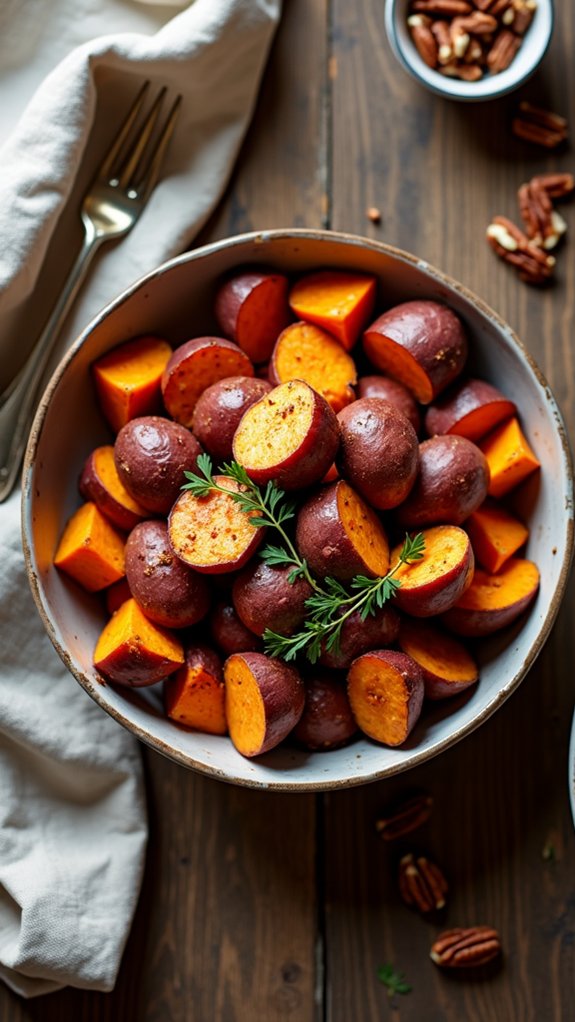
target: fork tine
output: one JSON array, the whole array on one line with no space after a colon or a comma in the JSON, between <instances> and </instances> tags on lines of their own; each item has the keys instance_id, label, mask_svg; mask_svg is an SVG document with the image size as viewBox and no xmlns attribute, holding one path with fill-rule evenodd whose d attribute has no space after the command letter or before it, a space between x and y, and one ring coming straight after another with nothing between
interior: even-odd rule
<instances>
[{"instance_id":1,"label":"fork tine","mask_svg":"<svg viewBox=\"0 0 575 1022\"><path fill-rule=\"evenodd\" d=\"M158 118L167 89L163 87L158 94L141 128L138 137L133 142L117 175L119 187L125 189L135 185L135 173L149 141Z\"/></svg>"},{"instance_id":2,"label":"fork tine","mask_svg":"<svg viewBox=\"0 0 575 1022\"><path fill-rule=\"evenodd\" d=\"M164 126L152 150L149 155L145 166L136 185L141 198L146 199L156 184L162 162L174 130L182 99L181 95L178 95L171 108L165 121Z\"/></svg>"},{"instance_id":3,"label":"fork tine","mask_svg":"<svg viewBox=\"0 0 575 1022\"><path fill-rule=\"evenodd\" d=\"M145 101L150 85L150 80L144 82L115 139L111 148L100 166L98 173L98 178L103 181L107 181L111 176L119 155L135 121Z\"/></svg>"}]
</instances>

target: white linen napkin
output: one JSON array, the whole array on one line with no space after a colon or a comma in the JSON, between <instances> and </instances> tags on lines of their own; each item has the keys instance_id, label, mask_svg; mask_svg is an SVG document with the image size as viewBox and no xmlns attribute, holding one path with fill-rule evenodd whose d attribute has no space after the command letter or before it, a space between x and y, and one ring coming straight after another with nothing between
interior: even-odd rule
<instances>
[{"instance_id":1,"label":"white linen napkin","mask_svg":"<svg viewBox=\"0 0 575 1022\"><path fill-rule=\"evenodd\" d=\"M6 139L0 151L0 384L4 386L44 321L81 238L76 215L80 198L123 110L145 77L183 96L181 112L160 182L138 224L122 242L101 249L63 332L61 350L73 339L99 309L139 276L187 247L216 204L226 184L250 118L282 0L197 0L187 8L125 0L53 0L42 15L35 0L0 5L0 138ZM25 575L19 528L19 492L0 507L0 868L0 978L24 997L42 994L68 985L103 991L113 988L139 892L147 832L143 782L138 744L91 700L61 664L45 635L31 598Z\"/></svg>"}]
</instances>

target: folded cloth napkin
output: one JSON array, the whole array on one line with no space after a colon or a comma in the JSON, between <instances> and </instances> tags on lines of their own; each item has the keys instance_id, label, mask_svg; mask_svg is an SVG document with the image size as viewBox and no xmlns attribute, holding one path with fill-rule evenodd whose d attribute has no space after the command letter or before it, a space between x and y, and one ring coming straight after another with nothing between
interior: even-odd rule
<instances>
[{"instance_id":1,"label":"folded cloth napkin","mask_svg":"<svg viewBox=\"0 0 575 1022\"><path fill-rule=\"evenodd\" d=\"M6 139L0 151L0 364L5 375L14 352L20 356L50 310L56 288L79 243L78 201L122 111L145 77L184 98L161 180L137 226L122 242L101 249L63 333L62 345L68 344L100 308L143 273L186 248L221 196L252 113L262 72L280 13L280 0L197 0L189 6L147 5L131 0L55 0L39 15L36 0L0 5L0 137ZM147 832L141 763L138 744L88 697L59 661L45 635L28 590L19 533L19 493L0 506L0 533L3 542L0 582L0 978L25 997L69 986L105 991L113 987L139 893Z\"/></svg>"}]
</instances>

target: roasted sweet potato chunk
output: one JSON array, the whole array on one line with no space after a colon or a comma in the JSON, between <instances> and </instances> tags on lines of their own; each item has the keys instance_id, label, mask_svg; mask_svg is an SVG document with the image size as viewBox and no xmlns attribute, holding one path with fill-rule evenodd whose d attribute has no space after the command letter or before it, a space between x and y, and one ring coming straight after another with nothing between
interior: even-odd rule
<instances>
[{"instance_id":1,"label":"roasted sweet potato chunk","mask_svg":"<svg viewBox=\"0 0 575 1022\"><path fill-rule=\"evenodd\" d=\"M151 520L138 524L129 534L126 545L126 576L132 595L146 616L157 624L167 628L188 628L200 621L207 614L210 604L210 593L206 578L193 570L174 554L169 542L167 524L163 521Z\"/></svg>"},{"instance_id":2,"label":"roasted sweet potato chunk","mask_svg":"<svg viewBox=\"0 0 575 1022\"><path fill-rule=\"evenodd\" d=\"M336 413L355 399L354 385L357 378L355 363L334 337L318 326L300 321L290 325L279 336L272 354L269 373L271 381L276 385L298 379L305 381L326 399Z\"/></svg>"},{"instance_id":3,"label":"roasted sweet potato chunk","mask_svg":"<svg viewBox=\"0 0 575 1022\"><path fill-rule=\"evenodd\" d=\"M271 392L247 409L237 429L233 443L234 458L244 468L255 483L264 484L273 479L284 489L303 488L321 480L334 461L338 446L340 433L336 415L322 396L303 381L296 380L275 387Z\"/></svg>"},{"instance_id":4,"label":"roasted sweet potato chunk","mask_svg":"<svg viewBox=\"0 0 575 1022\"><path fill-rule=\"evenodd\" d=\"M119 477L114 458L114 446L105 444L91 452L84 464L79 483L79 491L86 501L93 501L104 515L119 529L129 531L141 521L149 517L149 512L130 495Z\"/></svg>"},{"instance_id":5,"label":"roasted sweet potato chunk","mask_svg":"<svg viewBox=\"0 0 575 1022\"><path fill-rule=\"evenodd\" d=\"M247 269L235 274L221 284L216 295L215 314L223 333L234 341L257 364L269 359L277 337L290 321L291 315L288 303L288 278L282 274L255 269Z\"/></svg>"},{"instance_id":6,"label":"roasted sweet potato chunk","mask_svg":"<svg viewBox=\"0 0 575 1022\"><path fill-rule=\"evenodd\" d=\"M441 395L439 399L428 407L425 417L425 427L430 436L437 434L456 434L476 442L502 422L516 413L516 406L496 387L484 380L475 378L467 378L456 383Z\"/></svg>"},{"instance_id":7,"label":"roasted sweet potato chunk","mask_svg":"<svg viewBox=\"0 0 575 1022\"><path fill-rule=\"evenodd\" d=\"M447 698L468 688L478 682L479 674L477 664L468 649L458 640L430 621L414 621L403 616L399 632L399 644L402 650L418 663L423 673L426 698L433 700Z\"/></svg>"},{"instance_id":8,"label":"roasted sweet potato chunk","mask_svg":"<svg viewBox=\"0 0 575 1022\"><path fill-rule=\"evenodd\" d=\"M200 337L189 340L175 349L163 372L161 384L163 402L168 413L177 422L188 427L192 425L195 406L202 392L209 386L221 379L232 376L250 377L254 375L254 368L248 356L234 343L226 339L214 337Z\"/></svg>"},{"instance_id":9,"label":"roasted sweet potato chunk","mask_svg":"<svg viewBox=\"0 0 575 1022\"><path fill-rule=\"evenodd\" d=\"M497 574L490 574L477 568L472 582L467 590L450 610L443 615L443 621L452 631L463 636L476 637L488 635L512 623L527 609L536 597L539 586L539 572L537 566L529 560L520 558L510 558Z\"/></svg>"},{"instance_id":10,"label":"roasted sweet potato chunk","mask_svg":"<svg viewBox=\"0 0 575 1022\"><path fill-rule=\"evenodd\" d=\"M486 458L490 471L489 495L493 497L501 498L540 468L540 463L530 446L522 430L517 418L513 417L496 428L481 441L480 446Z\"/></svg>"},{"instance_id":11,"label":"roasted sweet potato chunk","mask_svg":"<svg viewBox=\"0 0 575 1022\"><path fill-rule=\"evenodd\" d=\"M204 644L193 644L186 647L184 664L164 684L164 706L166 714L169 718L182 725L206 733L222 735L227 734L227 725L225 713L225 693L223 677L223 666L218 654Z\"/></svg>"},{"instance_id":12,"label":"roasted sweet potato chunk","mask_svg":"<svg viewBox=\"0 0 575 1022\"><path fill-rule=\"evenodd\" d=\"M217 475L213 477L218 485L229 491L230 495L214 490L204 497L196 497L188 490L183 491L170 512L168 528L171 547L183 562L198 571L210 574L224 573L240 568L246 563L262 541L265 529L254 526L249 519L254 516L243 511L231 495L240 490L239 484L227 476Z\"/></svg>"},{"instance_id":13,"label":"roasted sweet potato chunk","mask_svg":"<svg viewBox=\"0 0 575 1022\"><path fill-rule=\"evenodd\" d=\"M401 564L395 573L395 578L401 583L395 597L397 608L416 617L430 617L444 612L454 605L469 586L473 577L474 559L471 543L466 532L461 527L446 525L423 530L424 552L422 559L408 564ZM390 561L392 566L397 562L401 548L399 544L391 553Z\"/></svg>"},{"instance_id":14,"label":"roasted sweet potato chunk","mask_svg":"<svg viewBox=\"0 0 575 1022\"><path fill-rule=\"evenodd\" d=\"M465 521L465 527L471 540L476 558L480 565L490 573L496 573L526 542L529 536L529 531L525 524L495 501L487 500Z\"/></svg>"},{"instance_id":15,"label":"roasted sweet potato chunk","mask_svg":"<svg viewBox=\"0 0 575 1022\"><path fill-rule=\"evenodd\" d=\"M293 739L309 751L325 751L341 747L349 743L357 733L358 729L350 707L345 681L331 672L318 670L304 679L305 689L305 703L303 712L292 733Z\"/></svg>"},{"instance_id":16,"label":"roasted sweet potato chunk","mask_svg":"<svg viewBox=\"0 0 575 1022\"><path fill-rule=\"evenodd\" d=\"M148 620L133 599L128 599L107 623L98 640L94 655L94 666L108 680L130 687L144 687L162 680L175 671L184 661L183 647L175 635Z\"/></svg>"},{"instance_id":17,"label":"roasted sweet potato chunk","mask_svg":"<svg viewBox=\"0 0 575 1022\"><path fill-rule=\"evenodd\" d=\"M420 667L413 659L404 653L390 650L376 650L364 654L352 662L348 675L348 694L353 715L361 731L376 741L389 746L399 746L406 740L420 716L424 695L424 682Z\"/></svg>"},{"instance_id":18,"label":"roasted sweet potato chunk","mask_svg":"<svg viewBox=\"0 0 575 1022\"><path fill-rule=\"evenodd\" d=\"M162 374L172 354L172 348L166 340L153 336L140 336L117 346L94 362L92 370L100 407L114 432L118 432L130 419L159 412L161 405L161 382Z\"/></svg>"},{"instance_id":19,"label":"roasted sweet potato chunk","mask_svg":"<svg viewBox=\"0 0 575 1022\"><path fill-rule=\"evenodd\" d=\"M124 576L125 572L125 539L102 514L94 503L89 501L85 503L76 511L67 524L60 540L54 559L55 566L73 578L87 591L93 592L106 588Z\"/></svg>"},{"instance_id":20,"label":"roasted sweet potato chunk","mask_svg":"<svg viewBox=\"0 0 575 1022\"><path fill-rule=\"evenodd\" d=\"M355 491L347 482L341 480L322 488L301 506L298 516L296 528L296 543L301 556L307 561L312 572L319 578L330 575L343 581L349 580L358 574L373 577L385 575L389 567L389 547L387 537L382 524L374 511Z\"/></svg>"},{"instance_id":21,"label":"roasted sweet potato chunk","mask_svg":"<svg viewBox=\"0 0 575 1022\"><path fill-rule=\"evenodd\" d=\"M295 314L303 320L318 325L334 335L347 350L351 349L357 340L361 331L372 315L376 296L376 281L372 276L337 270L324 270L308 274L294 284L289 295L289 303Z\"/></svg>"},{"instance_id":22,"label":"roasted sweet potato chunk","mask_svg":"<svg viewBox=\"0 0 575 1022\"><path fill-rule=\"evenodd\" d=\"M300 719L304 706L304 685L297 670L281 661L259 653L246 653L233 654L225 663L224 670L226 697L226 713L230 736L238 752L247 757L258 756L277 746L290 732Z\"/></svg>"}]
</instances>

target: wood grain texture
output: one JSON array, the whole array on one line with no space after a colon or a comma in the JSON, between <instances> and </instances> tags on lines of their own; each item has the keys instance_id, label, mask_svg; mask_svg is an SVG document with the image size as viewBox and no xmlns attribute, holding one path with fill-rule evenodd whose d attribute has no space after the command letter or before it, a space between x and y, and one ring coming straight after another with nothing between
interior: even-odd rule
<instances>
[{"instance_id":1,"label":"wood grain texture","mask_svg":"<svg viewBox=\"0 0 575 1022\"><path fill-rule=\"evenodd\" d=\"M424 1022L529 1022L575 1018L570 990L574 972L575 921L572 870L575 845L568 801L567 754L573 699L568 666L575 654L572 628L573 592L572 585L548 645L518 692L478 731L428 765L387 783L325 797L327 987L330 993L326 1018L331 1022L387 1018ZM463 106L429 96L396 65L384 36L382 3L366 0L354 5L335 0L332 9L333 89L331 226L376 237L427 259L478 293L513 326L546 375L565 416L570 436L574 437L573 318L575 291L575 257L569 241L558 253L555 285L543 291L527 287L495 257L483 238L492 215L502 213L517 221L516 188L536 172L575 169L571 151L550 154L513 138L509 130L512 113L523 97L575 119L573 69L568 50L574 39L573 11L561 7L553 46L542 70L521 92L498 103ZM477 981L440 972L429 959L430 943L442 928L488 923L500 930L505 951L502 965ZM426 921L404 906L397 891L398 855L410 849L426 851L445 869L450 885L448 908L439 919ZM414 786L432 792L436 809L428 827L394 850L376 838L373 821L390 798ZM377 967L391 961L413 986L411 994L390 999L377 980ZM373 225L365 214L371 204L382 210L381 224ZM575 220L573 204L563 210L573 235Z\"/></svg>"}]
</instances>

